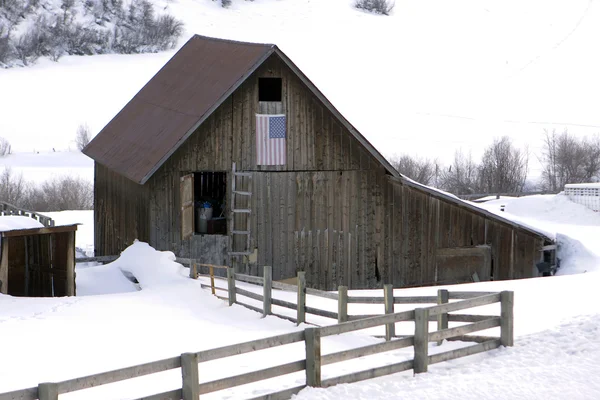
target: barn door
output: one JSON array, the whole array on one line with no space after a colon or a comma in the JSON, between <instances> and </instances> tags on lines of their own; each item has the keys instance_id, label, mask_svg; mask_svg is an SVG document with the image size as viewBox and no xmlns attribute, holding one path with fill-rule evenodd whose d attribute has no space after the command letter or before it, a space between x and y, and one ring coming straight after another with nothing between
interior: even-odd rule
<instances>
[{"instance_id":1,"label":"barn door","mask_svg":"<svg viewBox=\"0 0 600 400\"><path fill-rule=\"evenodd\" d=\"M181 214L181 233L182 241L192 236L194 232L194 173L181 177L180 184Z\"/></svg>"}]
</instances>

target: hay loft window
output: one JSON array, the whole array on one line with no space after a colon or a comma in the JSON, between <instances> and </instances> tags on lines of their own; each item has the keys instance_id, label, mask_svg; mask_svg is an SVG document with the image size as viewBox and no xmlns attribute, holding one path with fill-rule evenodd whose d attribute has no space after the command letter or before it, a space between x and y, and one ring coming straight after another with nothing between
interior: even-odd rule
<instances>
[{"instance_id":1,"label":"hay loft window","mask_svg":"<svg viewBox=\"0 0 600 400\"><path fill-rule=\"evenodd\" d=\"M282 102L282 78L259 78L259 102Z\"/></svg>"},{"instance_id":2,"label":"hay loft window","mask_svg":"<svg viewBox=\"0 0 600 400\"><path fill-rule=\"evenodd\" d=\"M226 234L225 201L227 176L225 172L221 172L203 171L204 172L197 172L186 175L181 178L181 222L182 238L185 239L194 234Z\"/></svg>"}]
</instances>

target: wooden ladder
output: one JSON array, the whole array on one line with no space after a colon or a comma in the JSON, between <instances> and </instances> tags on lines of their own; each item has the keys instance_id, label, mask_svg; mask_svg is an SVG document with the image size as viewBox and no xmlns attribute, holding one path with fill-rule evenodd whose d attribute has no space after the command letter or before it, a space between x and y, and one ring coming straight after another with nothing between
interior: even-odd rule
<instances>
[{"instance_id":1,"label":"wooden ladder","mask_svg":"<svg viewBox=\"0 0 600 400\"><path fill-rule=\"evenodd\" d=\"M237 190L237 179L245 177L252 179L252 172L242 172L236 171L236 163L233 161L232 170L232 175L231 179L232 183L231 208L231 250L228 254L233 257L247 256L251 254L250 247L250 236L251 232L250 228L251 224L251 215L250 202L252 194L251 189L251 183L248 184L248 190ZM234 247L234 236L246 235L246 245L244 250L238 251L233 251ZM236 208L236 197L241 196L247 197L248 201L248 208ZM235 218L239 214L246 214L246 222L245 227L236 227Z\"/></svg>"}]
</instances>

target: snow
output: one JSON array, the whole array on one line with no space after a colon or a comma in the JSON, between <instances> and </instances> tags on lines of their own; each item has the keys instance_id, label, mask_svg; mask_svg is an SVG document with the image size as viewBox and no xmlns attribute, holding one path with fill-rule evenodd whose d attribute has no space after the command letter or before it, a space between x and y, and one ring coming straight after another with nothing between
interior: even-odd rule
<instances>
[{"instance_id":1,"label":"snow","mask_svg":"<svg viewBox=\"0 0 600 400\"><path fill-rule=\"evenodd\" d=\"M597 182L593 183L589 183L571 184L567 184L566 183L565 188L600 188L600 182Z\"/></svg>"},{"instance_id":2,"label":"snow","mask_svg":"<svg viewBox=\"0 0 600 400\"><path fill-rule=\"evenodd\" d=\"M40 222L32 218L23 216L0 216L0 232L3 231L26 229L39 228L44 226Z\"/></svg>"},{"instance_id":3,"label":"snow","mask_svg":"<svg viewBox=\"0 0 600 400\"><path fill-rule=\"evenodd\" d=\"M495 136L508 135L519 145L528 144L531 153L540 153L543 129L565 129L579 137L599 131L600 85L600 55L593 51L600 36L600 3L591 1L518 0L398 1L390 17L375 16L352 8L353 0L304 1L237 0L226 10L216 2L189 0L156 0L156 5L185 21L187 32L180 46L194 33L225 38L278 44L355 127L387 157L396 153L418 154L448 162L459 147L478 157ZM229 307L199 286L208 279L190 280L171 252L158 252L139 241L124 251L119 260L104 266L76 265L77 298L22 298L0 295L0 330L4 344L0 366L0 392L34 386L40 382L57 381L305 328L272 316L265 318L240 306ZM413 377L411 372L325 389L305 389L295 398L306 400L342 398L353 399L600 399L600 306L596 295L600 280L600 215L559 195L495 199L477 206L545 233L558 241L561 264L558 276L514 281L486 282L445 287L452 290L515 291L515 346L429 367L431 372ZM34 67L0 70L0 135L11 142L15 154L0 159L0 169L8 167L37 182L69 173L93 180L93 162L74 149L76 127L85 123L97 134L175 52L153 54L64 57L57 63L42 58ZM200 365L202 382L304 358L302 343ZM176 370L61 396L66 399L132 398L176 388L181 382L180 371ZM299 373L208 395L202 399L246 398L304 383L303 373ZM412 358L411 348L323 367L323 378ZM90 256L93 251L93 211L46 213L60 224L79 223L75 245ZM369 334L382 332L380 328L323 339L323 354L380 342ZM395 295L432 295L441 287L395 290ZM382 313L381 307L351 304L349 314ZM336 302L308 296L308 305L336 311ZM16 229L13 217L0 217L0 229ZM431 345L430 352L449 350L464 343L445 343L439 347ZM293 301L295 294L276 292L272 296ZM334 321L309 316L309 321L329 325ZM411 333L411 324L398 324L398 332ZM532 157L532 177L540 172L536 157ZM350 293L382 296L381 290ZM498 313L497 305L476 311Z\"/></svg>"},{"instance_id":4,"label":"snow","mask_svg":"<svg viewBox=\"0 0 600 400\"><path fill-rule=\"evenodd\" d=\"M556 195L537 195L514 198L507 198L496 200L491 200L484 203L472 203L482 208L508 219L543 232L550 237L556 239L559 247L557 255L561 260L561 267L557 274L569 274L600 270L600 213L594 212L582 205L570 201L563 193ZM500 211L503 205L505 211Z\"/></svg>"},{"instance_id":5,"label":"snow","mask_svg":"<svg viewBox=\"0 0 600 400\"><path fill-rule=\"evenodd\" d=\"M155 251L145 243L137 242L124 251L120 259L111 264L77 271L78 298L18 298L0 295L0 329L6 342L13 344L3 349L3 361L0 365L0 392L33 386L42 381L57 381L169 357L189 351L196 351L293 331L304 328L272 316L262 319L260 315L239 306L229 307L198 286L208 278L195 281L187 278L187 269L173 262L173 253ZM596 301L596 289L600 283L600 273L446 286L449 290L513 290L515 294L515 347L498 349L482 354L430 367L429 373L413 377L411 371L368 381L325 389L304 389L296 399L328 399L342 396L349 399L371 399L396 398L400 392L403 399L430 398L466 399L493 398L597 398L600 383L594 377L600 373L600 306ZM200 364L201 382L293 361L304 357L303 343ZM65 395L64 399L92 399L131 398L176 388L181 382L180 371L175 370ZM408 348L323 367L323 379L371 367L394 363L412 358L412 349ZM208 395L206 399L247 398L303 383L304 376L302 372ZM323 354L380 342L366 331L323 338ZM382 305L351 305L350 314L383 312ZM432 295L438 287L396 290L395 295ZM445 343L441 346L430 344L430 354L466 345L458 342ZM308 296L307 304L323 308L332 307L331 301ZM121 269L131 272L138 278L140 291L120 274ZM497 304L473 310L479 313L498 314ZM381 290L351 291L351 295L382 295ZM398 324L398 332L411 333L413 324ZM36 362L22 355L25 344L29 354L36 354ZM285 298L295 294L275 291L274 297ZM396 305L396 312L406 306Z\"/></svg>"}]
</instances>

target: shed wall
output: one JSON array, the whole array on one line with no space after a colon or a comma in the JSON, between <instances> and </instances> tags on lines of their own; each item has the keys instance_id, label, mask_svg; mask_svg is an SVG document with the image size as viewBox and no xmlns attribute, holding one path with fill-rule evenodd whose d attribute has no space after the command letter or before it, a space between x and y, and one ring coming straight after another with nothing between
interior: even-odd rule
<instances>
[{"instance_id":1,"label":"shed wall","mask_svg":"<svg viewBox=\"0 0 600 400\"><path fill-rule=\"evenodd\" d=\"M95 252L96 256L111 255L117 255L137 239L147 242L150 237L149 202L148 187L139 185L128 179L110 170L96 162L95 167L94 202L94 232Z\"/></svg>"}]
</instances>

